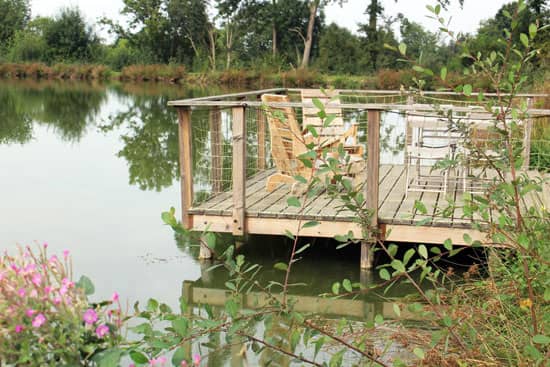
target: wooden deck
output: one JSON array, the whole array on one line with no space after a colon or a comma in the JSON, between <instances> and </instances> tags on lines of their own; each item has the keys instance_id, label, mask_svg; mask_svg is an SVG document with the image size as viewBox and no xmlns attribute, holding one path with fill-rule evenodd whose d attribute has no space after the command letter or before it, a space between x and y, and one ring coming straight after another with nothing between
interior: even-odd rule
<instances>
[{"instance_id":1,"label":"wooden deck","mask_svg":"<svg viewBox=\"0 0 550 367\"><path fill-rule=\"evenodd\" d=\"M250 159L257 158L257 167L262 169L266 161L267 141L265 105L260 98L267 93L283 93L288 95L304 92L301 90L273 89L225 95L175 101L168 103L177 108L179 119L179 146L182 223L185 228L230 233L237 236L253 234L283 235L289 232L303 236L332 238L336 235L352 231L355 238L361 239L361 268L366 269L372 266L371 248L376 238L361 238L362 228L354 219L354 213L342 208L342 202L323 192L309 200L304 210L286 205L291 188L287 185L281 185L271 192L266 191L266 180L273 171L265 170L253 177L246 177ZM473 240L485 240L485 234L473 229L472 219L464 217L461 207L463 193L461 185L451 184L446 193L421 191L405 193L406 172L403 165L381 165L381 116L384 111L410 111L429 117L439 116L440 111L424 101L415 104L415 94L402 95L400 91L388 94L390 100L383 103L358 103L354 100L349 103L340 103L337 107L343 111L354 112L360 111L366 122L366 186L363 193L369 210L373 213L370 225L374 228L379 228L379 239L401 242L440 244L449 238L456 245L465 245L464 234L468 234ZM209 198L206 202L195 205L195 185L193 173L193 109L206 109L210 111L209 126L220 125L219 111L223 108L230 124L231 134L231 190ZM523 171L529 166L532 124L532 116L546 116L549 111L529 108L525 127ZM475 112L476 119L484 116L490 119L492 115L477 108L458 104L447 109L458 117ZM272 108L284 108L310 110L316 107L307 101L298 102L290 98L291 102L266 104ZM436 211L447 207L448 198L457 204L451 215L443 216ZM536 203L550 208L550 185L545 184L543 199ZM247 144L255 140L258 147L257 157L248 157ZM300 228L304 221L317 220L321 225L307 228ZM415 203L418 199L425 205L427 212L421 213L415 210ZM207 258L213 255L206 246L201 246L200 258ZM371 96L389 93L377 91L362 91ZM534 95L526 95L528 107ZM391 95L400 97L392 104ZM327 103L326 108L335 108L335 104ZM216 148L215 138L208 142ZM212 179L211 186L215 185L216 179ZM249 125L258 128L249 130ZM354 95L359 91L348 91ZM408 98L406 105L402 97ZM414 184L426 185L421 181ZM216 165L212 156L212 165Z\"/></svg>"},{"instance_id":2,"label":"wooden deck","mask_svg":"<svg viewBox=\"0 0 550 367\"><path fill-rule=\"evenodd\" d=\"M383 235L391 231L385 239L406 242L442 243L446 238L451 238L455 244L464 244L463 234L467 232L474 238L481 239L482 234L471 229L472 219L464 218L460 205L463 193L461 187L452 184L447 194L430 192L410 192L405 196L405 165L380 165L378 222ZM245 219L248 233L257 234L283 234L288 230L296 235L297 219L321 221L321 226L300 230L300 234L306 236L332 237L336 234L344 234L351 229L357 236L361 232L358 224L354 222L354 213L342 208L342 202L338 199L333 199L325 191L310 199L301 214L299 208L288 206L286 199L290 196L290 185L281 185L271 193L265 191L266 178L275 171L269 170L260 173L246 181L246 201ZM233 199L232 192L224 192L213 197L199 205L190 208L189 213L193 218L193 227L200 230L210 225L210 229L221 232L232 232ZM445 217L436 212L435 208L446 208L448 198L454 200L458 205L451 216ZM418 213L414 206L417 200L422 201L429 212L425 214ZM550 196L547 191L543 197L548 204Z\"/></svg>"}]
</instances>

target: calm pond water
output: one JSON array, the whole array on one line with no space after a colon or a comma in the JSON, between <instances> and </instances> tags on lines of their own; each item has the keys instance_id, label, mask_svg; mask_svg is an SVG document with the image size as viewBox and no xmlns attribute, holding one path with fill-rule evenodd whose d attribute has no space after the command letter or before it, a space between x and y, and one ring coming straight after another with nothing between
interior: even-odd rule
<instances>
[{"instance_id":1,"label":"calm pond water","mask_svg":"<svg viewBox=\"0 0 550 367\"><path fill-rule=\"evenodd\" d=\"M14 250L16 245L49 244L49 248L59 254L64 249L71 250L76 275L85 274L95 282L97 298L109 298L114 290L131 304L137 300L143 302L151 296L174 306L182 293L182 285L191 281L195 287L222 289L225 275L219 272L208 273L201 281L201 265L196 258L196 251L177 241L171 229L161 223L160 213L174 206L180 213L179 200L177 127L175 111L165 105L171 99L221 93L217 90L188 89L161 84L132 85L124 84L103 85L94 83L17 81L0 80L0 250ZM313 295L329 291L331 283L346 278L356 281L360 279L357 248L335 253L333 244L317 240L303 259L295 267L291 281L309 284L307 288L297 288L296 294ZM288 258L289 241L281 238L253 237L243 250L249 260L265 264L264 278L281 281L283 274L272 269L272 264ZM409 290L406 286L393 288L393 295L407 294ZM369 298L366 305L381 305L382 299ZM363 275L363 281L375 281L372 275Z\"/></svg>"}]
</instances>

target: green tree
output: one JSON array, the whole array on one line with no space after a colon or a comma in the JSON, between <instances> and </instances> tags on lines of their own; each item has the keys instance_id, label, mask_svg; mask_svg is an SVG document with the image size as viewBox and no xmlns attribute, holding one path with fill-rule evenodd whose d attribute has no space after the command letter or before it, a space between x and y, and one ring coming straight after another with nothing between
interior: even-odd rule
<instances>
[{"instance_id":1,"label":"green tree","mask_svg":"<svg viewBox=\"0 0 550 367\"><path fill-rule=\"evenodd\" d=\"M28 0L0 0L0 45L7 46L12 39L17 31L23 30L30 18L30 6Z\"/></svg>"},{"instance_id":2,"label":"green tree","mask_svg":"<svg viewBox=\"0 0 550 367\"><path fill-rule=\"evenodd\" d=\"M340 27L333 23L324 29L319 42L319 56L316 65L322 70L331 73L348 73L355 74L361 72L361 67L359 62L363 59L363 51L361 47L361 42L358 37L354 35L348 30Z\"/></svg>"},{"instance_id":3,"label":"green tree","mask_svg":"<svg viewBox=\"0 0 550 367\"><path fill-rule=\"evenodd\" d=\"M100 43L99 39L92 30L91 26L87 25L82 14L78 8L65 8L50 22L46 24L43 31L43 35L49 50L49 60L54 61L92 61L94 57L94 53L97 49Z\"/></svg>"}]
</instances>

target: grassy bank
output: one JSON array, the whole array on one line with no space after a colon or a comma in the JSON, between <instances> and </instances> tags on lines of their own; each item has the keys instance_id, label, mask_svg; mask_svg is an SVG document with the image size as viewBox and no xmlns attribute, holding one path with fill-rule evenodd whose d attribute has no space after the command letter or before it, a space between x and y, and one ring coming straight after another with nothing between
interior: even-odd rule
<instances>
[{"instance_id":1,"label":"grassy bank","mask_svg":"<svg viewBox=\"0 0 550 367\"><path fill-rule=\"evenodd\" d=\"M373 74L364 76L354 75L330 75L318 72L314 69L281 71L269 69L232 69L221 71L195 72L188 72L183 65L169 64L135 65L127 66L118 71L101 64L59 64L49 65L42 63L0 63L0 78L28 79L97 80L114 80L144 82L163 82L209 86L270 87L276 86L291 87L331 87L345 89L399 89L404 85L411 85L415 72L408 70L397 70L383 69ZM463 76L456 74L449 73L448 81L453 85L463 82ZM474 88L487 90L487 82L481 78L475 82ZM429 80L426 87L435 89L441 87Z\"/></svg>"}]
</instances>

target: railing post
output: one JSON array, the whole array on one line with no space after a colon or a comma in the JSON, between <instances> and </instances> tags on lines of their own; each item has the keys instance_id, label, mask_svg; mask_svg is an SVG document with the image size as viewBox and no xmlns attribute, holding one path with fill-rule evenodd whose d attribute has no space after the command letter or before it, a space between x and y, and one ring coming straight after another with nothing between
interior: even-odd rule
<instances>
[{"instance_id":1,"label":"railing post","mask_svg":"<svg viewBox=\"0 0 550 367\"><path fill-rule=\"evenodd\" d=\"M368 147L367 154L367 181L365 189L365 195L367 207L371 214L371 230L376 232L368 234L370 237L364 240L361 245L361 269L370 269L373 265L373 247L376 243L378 227L379 186L379 172L380 150L380 110L368 110L367 123L367 143Z\"/></svg>"},{"instance_id":2,"label":"railing post","mask_svg":"<svg viewBox=\"0 0 550 367\"><path fill-rule=\"evenodd\" d=\"M181 219L183 227L187 229L192 229L193 226L192 217L188 212L193 203L193 188L192 165L192 142L191 119L191 110L188 108L177 107L179 123L179 153L180 175L181 204L182 212L182 219Z\"/></svg>"},{"instance_id":3,"label":"railing post","mask_svg":"<svg viewBox=\"0 0 550 367\"><path fill-rule=\"evenodd\" d=\"M233 138L233 159L232 170L233 192L233 235L241 236L245 234L245 190L246 168L246 126L245 115L246 111L244 106L239 106L232 109L233 122L232 126Z\"/></svg>"},{"instance_id":4,"label":"railing post","mask_svg":"<svg viewBox=\"0 0 550 367\"><path fill-rule=\"evenodd\" d=\"M223 191L223 184L222 180L223 168L223 159L222 155L223 151L222 146L221 117L221 110L217 107L213 107L210 112L209 120L210 130L210 137L212 160L211 174L212 186L212 193L219 193Z\"/></svg>"},{"instance_id":5,"label":"railing post","mask_svg":"<svg viewBox=\"0 0 550 367\"><path fill-rule=\"evenodd\" d=\"M529 115L524 127L524 159L522 168L526 171L529 169L530 163L531 140L532 128L533 121L530 115ZM528 110L533 109L533 98L528 96L527 101L527 106Z\"/></svg>"},{"instance_id":6,"label":"railing post","mask_svg":"<svg viewBox=\"0 0 550 367\"><path fill-rule=\"evenodd\" d=\"M257 108L257 120L258 126L257 135L258 149L257 168L260 170L264 170L266 167L266 148L265 143L266 125L265 114L262 108Z\"/></svg>"}]
</instances>

